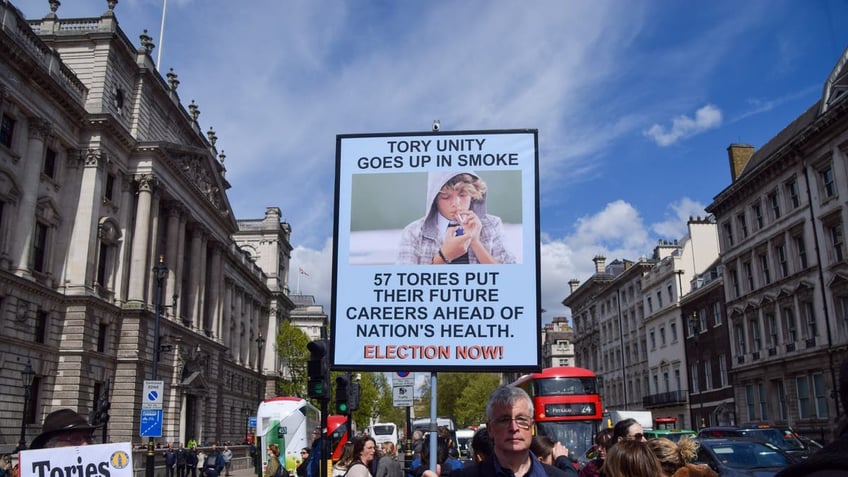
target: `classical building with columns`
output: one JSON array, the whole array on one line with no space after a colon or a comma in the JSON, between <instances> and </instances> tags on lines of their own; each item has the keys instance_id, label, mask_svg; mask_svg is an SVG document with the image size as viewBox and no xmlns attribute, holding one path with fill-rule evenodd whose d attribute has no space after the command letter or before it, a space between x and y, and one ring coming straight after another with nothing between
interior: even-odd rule
<instances>
[{"instance_id":1,"label":"classical building with columns","mask_svg":"<svg viewBox=\"0 0 848 477\"><path fill-rule=\"evenodd\" d=\"M228 200L223 153L217 152L215 131L202 132L198 104L182 105L178 93L179 77L172 71L160 76L151 56L154 44L145 33L133 43L117 25L115 1L103 2L100 17L68 20L58 18L59 2L49 2L52 10L40 20L25 20L11 2L0 0L0 329L0 450L14 447L21 436L28 444L40 431L43 418L53 410L68 407L93 416L100 398L109 396L108 440L139 442L144 382L155 378L164 381L162 441L241 442L260 399L275 392L279 371L273 339L280 323L296 307L286 294L291 230L276 207L267 207L264 219L237 221ZM32 385L25 389L23 376L32 376Z\"/></svg>"}]
</instances>

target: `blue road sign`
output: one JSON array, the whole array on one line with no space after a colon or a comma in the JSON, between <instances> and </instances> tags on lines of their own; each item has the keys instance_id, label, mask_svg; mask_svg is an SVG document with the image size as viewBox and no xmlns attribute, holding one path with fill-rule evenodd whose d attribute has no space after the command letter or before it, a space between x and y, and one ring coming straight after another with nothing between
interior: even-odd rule
<instances>
[{"instance_id":1,"label":"blue road sign","mask_svg":"<svg viewBox=\"0 0 848 477\"><path fill-rule=\"evenodd\" d=\"M140 437L162 437L163 417L163 411L159 409L157 410L141 410L140 431Z\"/></svg>"},{"instance_id":2,"label":"blue road sign","mask_svg":"<svg viewBox=\"0 0 848 477\"><path fill-rule=\"evenodd\" d=\"M256 416L249 416L248 423L248 427L252 427L253 428L257 427L257 420Z\"/></svg>"}]
</instances>

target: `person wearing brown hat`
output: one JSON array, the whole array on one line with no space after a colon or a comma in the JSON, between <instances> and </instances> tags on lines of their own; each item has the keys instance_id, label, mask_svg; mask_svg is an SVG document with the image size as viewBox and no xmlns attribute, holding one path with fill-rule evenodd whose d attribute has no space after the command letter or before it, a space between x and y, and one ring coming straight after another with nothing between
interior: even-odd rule
<instances>
[{"instance_id":1,"label":"person wearing brown hat","mask_svg":"<svg viewBox=\"0 0 848 477\"><path fill-rule=\"evenodd\" d=\"M94 431L101 426L90 425L86 418L71 409L60 409L52 412L45 418L41 433L33 439L30 449L35 449L76 446L93 444L94 438Z\"/></svg>"}]
</instances>

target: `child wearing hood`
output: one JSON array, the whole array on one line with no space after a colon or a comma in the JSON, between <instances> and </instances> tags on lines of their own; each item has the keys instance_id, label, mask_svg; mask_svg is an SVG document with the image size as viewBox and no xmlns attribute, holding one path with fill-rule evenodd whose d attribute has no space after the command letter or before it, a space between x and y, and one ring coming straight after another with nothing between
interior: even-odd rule
<instances>
[{"instance_id":1,"label":"child wearing hood","mask_svg":"<svg viewBox=\"0 0 848 477\"><path fill-rule=\"evenodd\" d=\"M486 183L475 174L469 171L437 171L428 173L428 183L425 216L407 225L403 230L397 264L484 264L515 263L515 258L505 247L503 224L500 218L486 213Z\"/></svg>"}]
</instances>

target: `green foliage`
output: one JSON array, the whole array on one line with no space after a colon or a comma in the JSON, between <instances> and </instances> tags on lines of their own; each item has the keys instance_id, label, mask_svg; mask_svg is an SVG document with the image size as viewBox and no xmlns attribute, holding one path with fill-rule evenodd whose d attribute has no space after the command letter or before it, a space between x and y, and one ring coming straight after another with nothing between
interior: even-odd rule
<instances>
[{"instance_id":1,"label":"green foliage","mask_svg":"<svg viewBox=\"0 0 848 477\"><path fill-rule=\"evenodd\" d=\"M309 352L306 347L310 340L304 332L291 324L289 320L283 320L276 338L277 352L284 369L284 377L280 385L280 394L284 396L306 396L306 389L307 379L306 364L309 358Z\"/></svg>"},{"instance_id":2,"label":"green foliage","mask_svg":"<svg viewBox=\"0 0 848 477\"><path fill-rule=\"evenodd\" d=\"M485 406L489 395L497 386L501 384L500 375L495 373L438 373L437 378L437 415L442 416L452 416L459 428L482 424L486 420L485 413ZM415 416L429 416L430 388L429 380L421 389L421 398L415 407Z\"/></svg>"}]
</instances>

